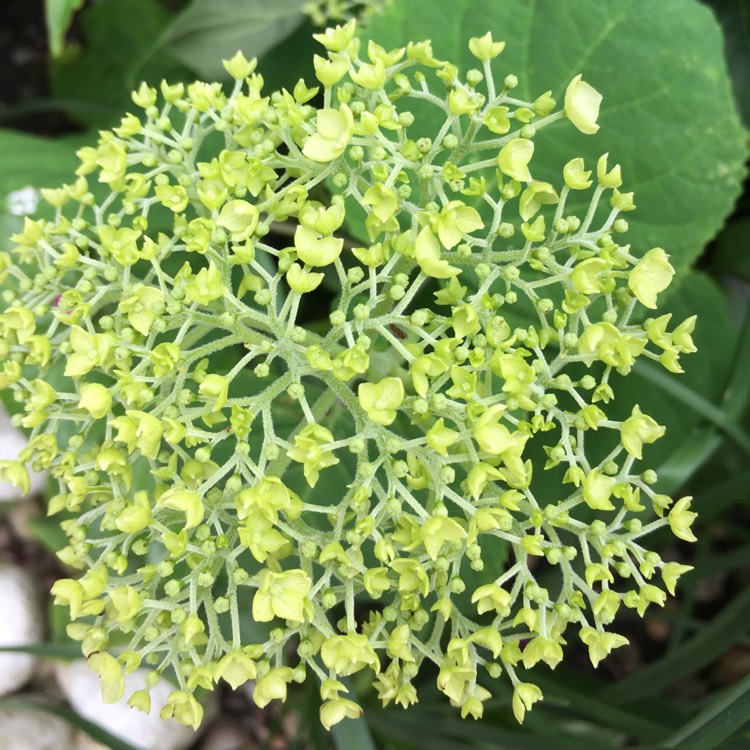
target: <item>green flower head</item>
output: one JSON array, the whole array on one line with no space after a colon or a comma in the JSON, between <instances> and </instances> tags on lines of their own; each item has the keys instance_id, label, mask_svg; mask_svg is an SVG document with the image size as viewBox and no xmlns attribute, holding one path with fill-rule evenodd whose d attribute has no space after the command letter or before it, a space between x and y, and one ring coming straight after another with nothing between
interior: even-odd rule
<instances>
[{"instance_id":1,"label":"green flower head","mask_svg":"<svg viewBox=\"0 0 750 750\"><path fill-rule=\"evenodd\" d=\"M663 249L639 253L620 241L619 213L635 208L616 165L586 163L573 153L558 165L535 134L548 126L596 133L601 95L578 75L567 83L562 107L543 89L527 101L515 98L515 76L493 79L505 44L488 33L466 42L485 72L463 72L423 41L393 51L361 40L353 20L316 36L323 48L314 61L316 81L299 82L292 91L265 91L254 62L238 54L225 63L233 86L200 83L140 87L132 98L139 111L79 153L81 163L70 185L46 193L50 219L27 219L0 268L14 279L0 307L0 387L11 390L22 411L16 421L30 431L30 448L16 461L0 460L0 479L29 490L28 468L47 469L59 486L48 510L63 514L68 543L59 556L80 575L54 584L54 599L71 610L70 636L81 642L109 702L121 698L125 675L142 663L151 673L130 704L149 711L149 688L164 678L175 684L161 715L197 727L204 713L196 694L222 680L235 687L256 679L255 702L282 700L307 676L320 682L322 724L327 727L362 712L339 678L371 679L381 701L407 706L418 700L414 679L425 662L434 662L438 688L464 717L480 717L500 673L513 687L512 710L519 722L543 695L526 672L557 666L573 633L587 646L594 666L626 641L610 629L619 607L661 606L686 567L661 561L646 550L647 532L668 526L680 540L693 540L691 501L654 494L640 464L665 429L632 403L619 408L616 375L625 376L642 357L679 373L679 356L693 351L693 319L645 318L639 305L653 310L675 274ZM433 107L444 124L430 133L418 114ZM579 219L568 206L585 206Z\"/></svg>"}]
</instances>

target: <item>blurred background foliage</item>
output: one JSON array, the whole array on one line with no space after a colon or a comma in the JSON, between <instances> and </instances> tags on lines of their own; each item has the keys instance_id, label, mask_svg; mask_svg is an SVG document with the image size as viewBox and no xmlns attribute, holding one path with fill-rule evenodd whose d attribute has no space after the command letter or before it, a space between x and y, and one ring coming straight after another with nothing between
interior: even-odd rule
<instances>
[{"instance_id":1,"label":"blurred background foliage","mask_svg":"<svg viewBox=\"0 0 750 750\"><path fill-rule=\"evenodd\" d=\"M490 704L482 722L461 721L436 691L433 674L425 673L419 704L407 711L380 708L365 676L353 685L366 708L364 719L337 725L331 737L318 727L315 686L302 690L294 702L252 717L280 734L285 710L299 713L294 732L283 731L288 747L348 750L590 749L633 748L750 749L750 259L750 198L746 167L750 113L750 0L565 0L391 0L361 33L388 48L430 37L437 56L472 68L465 42L488 31L508 43L501 62L520 78L520 95L543 92L550 84L557 99L572 76L579 72L604 94L599 135L589 139L569 128L555 128L539 136L539 153L551 157L538 168L549 176L574 152L591 163L604 151L623 166L626 188L635 191L638 210L632 215L629 237L638 254L657 244L668 250L680 276L663 312L699 316L695 337L699 350L678 379L643 365L617 389L623 402L637 402L669 430L651 453L663 492L693 495L700 515L697 544L687 545L666 534L652 542L661 555L696 567L683 580L678 597L643 621L623 613L619 628L632 640L594 672L583 650L555 670L537 677L546 697L519 728L511 717L509 693ZM130 91L142 81L224 80L221 62L239 48L249 57L258 55L267 90L293 86L300 76L312 81L313 25L300 0L5 0L0 17L0 224L0 251L21 220L13 204L15 190L70 181L78 147L96 141L98 130L115 125L131 106ZM54 550L60 537L55 523L42 518L31 525L40 548ZM70 654L58 616L52 617L50 644L40 650L52 657ZM85 730L97 733L71 712L52 707ZM98 732L104 746L127 749L126 744ZM237 706L225 696L225 712Z\"/></svg>"}]
</instances>

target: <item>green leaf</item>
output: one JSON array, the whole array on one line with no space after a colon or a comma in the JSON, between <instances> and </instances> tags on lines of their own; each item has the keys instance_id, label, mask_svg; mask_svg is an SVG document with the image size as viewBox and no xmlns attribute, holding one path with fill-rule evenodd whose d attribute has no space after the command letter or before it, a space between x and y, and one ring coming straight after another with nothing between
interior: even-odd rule
<instances>
[{"instance_id":1,"label":"green leaf","mask_svg":"<svg viewBox=\"0 0 750 750\"><path fill-rule=\"evenodd\" d=\"M46 712L61 718L84 732L94 740L110 750L138 750L138 749L108 732L96 724L80 716L64 706L46 701L13 697L13 698L0 699L0 709L35 711Z\"/></svg>"},{"instance_id":2,"label":"green leaf","mask_svg":"<svg viewBox=\"0 0 750 750\"><path fill-rule=\"evenodd\" d=\"M159 43L159 47L167 51L177 60L209 81L228 77L221 61L229 58L240 49L248 58L261 56L279 42L291 34L304 20L302 12L305 0L277 0L270 2L263 0L195 0L177 17L164 34Z\"/></svg>"},{"instance_id":3,"label":"green leaf","mask_svg":"<svg viewBox=\"0 0 750 750\"><path fill-rule=\"evenodd\" d=\"M67 627L72 622L69 608L61 605L54 605L54 597L47 602L47 618L49 638L50 643L67 648L71 648L71 654L74 648L77 654L74 658L80 658L81 654L81 647L80 643L72 640L67 633Z\"/></svg>"},{"instance_id":4,"label":"green leaf","mask_svg":"<svg viewBox=\"0 0 750 750\"><path fill-rule=\"evenodd\" d=\"M664 460L658 469L659 477L658 490L666 494L673 493L705 464L724 442L724 436L715 429L704 429L696 434L688 435ZM726 419L731 423L736 423L743 413L750 397L750 307L746 302L744 323L737 338L729 374L725 375L723 365L714 366L714 381L725 384L720 399L716 399ZM710 307L698 308L701 318L712 320L712 310L727 310L727 298L720 300L715 294L707 295L696 297L696 301L707 302ZM729 353L732 344L728 338L711 339L706 342L712 355ZM723 507L726 499L723 495L717 503L701 503L706 508ZM728 330L726 321L717 330ZM696 359L700 360L700 353Z\"/></svg>"},{"instance_id":5,"label":"green leaf","mask_svg":"<svg viewBox=\"0 0 750 750\"><path fill-rule=\"evenodd\" d=\"M10 247L10 236L23 228L23 218L11 212L8 199L10 194L22 188L56 187L65 180L71 182L79 162L74 152L88 141L87 136L78 136L49 139L0 128L0 251L8 251ZM12 400L10 393L6 389L0 397L12 413L22 407ZM9 274L0 287L0 291L15 288L16 278Z\"/></svg>"},{"instance_id":6,"label":"green leaf","mask_svg":"<svg viewBox=\"0 0 750 750\"><path fill-rule=\"evenodd\" d=\"M83 47L69 46L62 57L53 63L50 76L54 95L59 98L83 102L84 106L70 110L70 114L84 124L97 128L110 126L129 110L134 108L129 94L142 80L157 86L161 80L185 80L190 74L166 54L158 54L157 43L173 17L155 0L103 0L87 7L81 14L81 25L86 41Z\"/></svg>"},{"instance_id":7,"label":"green leaf","mask_svg":"<svg viewBox=\"0 0 750 750\"><path fill-rule=\"evenodd\" d=\"M595 695L587 695L574 689L570 684L571 680L559 679L543 676L535 676L534 680L540 686L550 703L548 710L570 719L572 715L581 717L600 725L634 734L643 739L656 740L664 735L670 725L666 723L654 721L634 711L630 711L601 700Z\"/></svg>"},{"instance_id":8,"label":"green leaf","mask_svg":"<svg viewBox=\"0 0 750 750\"><path fill-rule=\"evenodd\" d=\"M713 555L702 561L698 570L703 580L717 573L723 573L745 567L750 557L750 544L746 544L723 554ZM748 477L745 473L745 479L747 482ZM708 538L709 543L712 541Z\"/></svg>"},{"instance_id":9,"label":"green leaf","mask_svg":"<svg viewBox=\"0 0 750 750\"><path fill-rule=\"evenodd\" d=\"M48 42L51 54L55 58L59 57L63 49L65 36L70 26L73 16L83 5L86 0L45 0L46 20L48 36Z\"/></svg>"},{"instance_id":10,"label":"green leaf","mask_svg":"<svg viewBox=\"0 0 750 750\"><path fill-rule=\"evenodd\" d=\"M51 187L59 185L64 180L71 182L74 178L74 172L79 162L74 152L90 139L79 136L69 138L49 139L0 128L0 201L5 201L9 192L25 187Z\"/></svg>"},{"instance_id":11,"label":"green leaf","mask_svg":"<svg viewBox=\"0 0 750 750\"><path fill-rule=\"evenodd\" d=\"M737 103L746 125L750 126L750 5L744 0L704 0L714 11L723 29L725 37L725 48L727 60L731 74Z\"/></svg>"},{"instance_id":12,"label":"green leaf","mask_svg":"<svg viewBox=\"0 0 750 750\"><path fill-rule=\"evenodd\" d=\"M74 113L82 111L89 111L95 116L112 117L114 113L110 106L94 101L76 98L56 98L51 96L16 103L3 108L0 114L0 125L9 124L19 120L29 120L41 115L47 115L51 113Z\"/></svg>"},{"instance_id":13,"label":"green leaf","mask_svg":"<svg viewBox=\"0 0 750 750\"><path fill-rule=\"evenodd\" d=\"M376 747L370 734L367 722L363 716L357 719L347 719L331 728L331 732L336 750L376 750Z\"/></svg>"},{"instance_id":14,"label":"green leaf","mask_svg":"<svg viewBox=\"0 0 750 750\"><path fill-rule=\"evenodd\" d=\"M538 133L535 160L537 178L559 184L561 167L574 156L583 156L589 168L604 151L623 166L624 190L635 191L638 210L628 216L628 240L639 255L655 245L664 247L680 270L684 270L718 231L740 192L746 150L723 54L721 31L710 10L695 0L666 0L646 4L638 0L532 0L455 0L436 13L432 0L413 0L408 3L395 2L373 20L365 34L389 49L415 39L431 39L436 57L456 62L463 71L478 65L467 49L468 38L490 31L508 46L495 62L496 78L511 72L519 76L518 96L533 99L550 88L555 99L561 102L568 82L578 73L604 95L597 136L585 136L564 121ZM435 136L440 122L434 119L424 124L424 133L410 128L410 137ZM570 211L580 214L583 206L569 203Z\"/></svg>"},{"instance_id":15,"label":"green leaf","mask_svg":"<svg viewBox=\"0 0 750 750\"><path fill-rule=\"evenodd\" d=\"M666 687L682 677L696 672L710 663L729 648L736 639L745 633L750 612L750 590L745 590L740 594L706 625L692 637L682 643L656 662L645 668L603 690L600 695L601 699L614 704L626 704L642 697L656 695Z\"/></svg>"},{"instance_id":16,"label":"green leaf","mask_svg":"<svg viewBox=\"0 0 750 750\"><path fill-rule=\"evenodd\" d=\"M303 724L307 729L309 745L316 750L330 750L330 733L322 725L319 718L319 712L322 701L320 695L320 683L319 676L309 671L303 685L304 692L299 707L300 717Z\"/></svg>"},{"instance_id":17,"label":"green leaf","mask_svg":"<svg viewBox=\"0 0 750 750\"><path fill-rule=\"evenodd\" d=\"M0 251L9 251L11 243L9 238L14 234L21 231L23 227L23 217L13 214L0 203ZM6 277L6 281L0 286L0 291L10 287L10 285L16 283L14 279Z\"/></svg>"},{"instance_id":18,"label":"green leaf","mask_svg":"<svg viewBox=\"0 0 750 750\"><path fill-rule=\"evenodd\" d=\"M513 731L493 723L486 719L480 722L461 720L454 714L442 709L436 709L437 698L432 701L425 700L405 711L393 708L384 710L374 706L368 709L368 719L373 729L379 736L400 742L406 747L422 750L473 750L477 748L501 748L505 750L583 750L601 750L602 744L591 744L580 739L568 739L558 730L554 736L535 736L523 730ZM538 719L541 712L538 708L535 713ZM510 716L510 700L506 711Z\"/></svg>"},{"instance_id":19,"label":"green leaf","mask_svg":"<svg viewBox=\"0 0 750 750\"><path fill-rule=\"evenodd\" d=\"M741 447L745 453L750 455L750 436L733 422L720 407L713 404L694 390L673 378L672 374L646 361L637 363L635 370L640 376L661 391L669 394L674 400L702 417L714 427L723 431Z\"/></svg>"},{"instance_id":20,"label":"green leaf","mask_svg":"<svg viewBox=\"0 0 750 750\"><path fill-rule=\"evenodd\" d=\"M320 45L311 37L315 30L309 20L302 22L285 40L279 42L259 58L258 71L264 78L264 91L269 92L285 88L290 91L301 77L311 85L315 82L313 62L313 56L320 53Z\"/></svg>"},{"instance_id":21,"label":"green leaf","mask_svg":"<svg viewBox=\"0 0 750 750\"><path fill-rule=\"evenodd\" d=\"M745 503L747 488L750 484L750 470L744 470L721 481L716 476L712 476L712 486L700 494L696 499L702 521L706 523L720 516L728 510L732 505Z\"/></svg>"},{"instance_id":22,"label":"green leaf","mask_svg":"<svg viewBox=\"0 0 750 750\"><path fill-rule=\"evenodd\" d=\"M678 731L673 734L663 743L665 747L680 748L687 750L712 750L723 747L723 742L739 729L750 722L750 674L713 701L708 707Z\"/></svg>"},{"instance_id":23,"label":"green leaf","mask_svg":"<svg viewBox=\"0 0 750 750\"><path fill-rule=\"evenodd\" d=\"M659 365L643 362L627 376L613 378L612 385L616 398L606 413L613 419L626 419L635 403L666 428L666 436L644 450L645 459L669 486L659 485L660 491L677 489L697 466L697 452L710 432L706 429L707 423L716 425L749 448L747 435L735 425L736 414L727 414L722 403L725 388L733 368L733 355L738 345L738 331L729 314L726 299L720 287L706 275L699 272L690 272L683 279L678 289L658 311L659 315L672 313L672 327L693 313L697 315L694 340L699 353L682 356L680 362L686 372L680 375L669 373ZM677 461L674 454L682 451L681 459Z\"/></svg>"},{"instance_id":24,"label":"green leaf","mask_svg":"<svg viewBox=\"0 0 750 750\"><path fill-rule=\"evenodd\" d=\"M30 530L35 540L41 544L44 548L53 553L57 553L70 543L64 531L60 528L59 519L43 516L35 518L30 518L28 522Z\"/></svg>"},{"instance_id":25,"label":"green leaf","mask_svg":"<svg viewBox=\"0 0 750 750\"><path fill-rule=\"evenodd\" d=\"M750 234L750 217L746 216L730 222L719 235L713 245L710 261L712 270L719 273L735 275L745 281L750 282Z\"/></svg>"},{"instance_id":26,"label":"green leaf","mask_svg":"<svg viewBox=\"0 0 750 750\"><path fill-rule=\"evenodd\" d=\"M368 726L365 714L357 719L347 719L340 723L333 726L331 732L336 750L377 750ZM353 681L349 679L342 679L350 698L357 700L357 696Z\"/></svg>"},{"instance_id":27,"label":"green leaf","mask_svg":"<svg viewBox=\"0 0 750 750\"><path fill-rule=\"evenodd\" d=\"M17 653L25 653L37 656L43 658L66 661L72 661L81 658L81 650L80 645L72 641L64 643L50 643L32 644L20 646L0 646L0 652Z\"/></svg>"}]
</instances>

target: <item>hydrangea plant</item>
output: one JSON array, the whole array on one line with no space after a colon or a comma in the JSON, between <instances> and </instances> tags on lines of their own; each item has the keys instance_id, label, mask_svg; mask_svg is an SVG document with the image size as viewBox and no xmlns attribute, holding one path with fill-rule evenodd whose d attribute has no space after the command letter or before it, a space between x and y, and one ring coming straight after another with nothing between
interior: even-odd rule
<instances>
[{"instance_id":1,"label":"hydrangea plant","mask_svg":"<svg viewBox=\"0 0 750 750\"><path fill-rule=\"evenodd\" d=\"M55 583L55 601L70 607L69 635L79 641L111 702L123 696L125 672L147 665L150 677L129 703L148 711L150 687L166 676L177 683L162 714L197 727L203 712L195 693L225 679L234 688L251 679L258 706L286 696L289 683L318 677L325 727L362 712L341 679L369 668L380 700L407 706L418 700L413 681L425 661L437 666L437 686L465 716L479 717L498 679L510 680L517 721L543 696L531 673L540 661L554 669L571 637L584 642L594 666L627 640L609 628L619 609L661 605L687 566L665 561L643 544L648 533L668 525L679 539L692 541L690 501L654 493L655 472L636 465L665 429L636 405L624 421L607 415L618 381L643 357L680 373L679 354L692 352L693 317L675 325L668 315L646 318L675 273L663 249L635 252L621 241L634 200L605 154L593 166L576 157L558 167L556 184L535 178L535 133L555 123L595 134L601 95L576 75L559 106L547 90L530 102L515 97L516 76L498 73L503 44L488 35L468 41L478 66L464 74L435 56L428 41L389 51L370 41L363 52L352 22L316 36L328 54L313 59L318 83L263 95L263 79L240 53L224 64L236 83L227 93L220 84L141 86L132 98L140 110L81 152L77 181L43 193L55 219L27 219L0 268L16 285L3 295L0 386L13 389L31 438L27 452L0 467L0 478L28 487L27 463L50 472L61 486L49 505L70 539L60 558L82 575ZM429 137L419 130L418 112L426 106L442 113L443 125ZM583 195L589 206L579 218L565 209ZM342 231L345 221L362 240L350 241Z\"/></svg>"}]
</instances>

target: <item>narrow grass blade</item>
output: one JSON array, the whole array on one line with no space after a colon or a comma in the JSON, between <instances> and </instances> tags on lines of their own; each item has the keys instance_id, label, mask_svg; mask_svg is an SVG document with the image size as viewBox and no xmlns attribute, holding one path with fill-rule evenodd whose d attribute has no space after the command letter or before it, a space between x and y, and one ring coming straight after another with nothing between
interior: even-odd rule
<instances>
[{"instance_id":1,"label":"narrow grass blade","mask_svg":"<svg viewBox=\"0 0 750 750\"><path fill-rule=\"evenodd\" d=\"M408 712L398 713L391 711L372 711L369 716L373 729L383 737L401 741L415 750L476 750L480 748L491 748L495 750L586 750L605 750L600 746L595 746L579 739L568 739L560 735L553 738L549 736L536 736L526 731L513 731L485 722L473 722L449 717L443 712L421 710L411 707Z\"/></svg>"},{"instance_id":2,"label":"narrow grass blade","mask_svg":"<svg viewBox=\"0 0 750 750\"><path fill-rule=\"evenodd\" d=\"M546 710L558 712L568 717L572 714L611 728L636 735L642 740L656 741L669 731L669 724L657 722L631 711L574 690L564 683L560 683L554 679L542 678L536 676L535 681L542 689L546 697L555 697L559 703L559 707L550 708Z\"/></svg>"},{"instance_id":3,"label":"narrow grass blade","mask_svg":"<svg viewBox=\"0 0 750 750\"><path fill-rule=\"evenodd\" d=\"M377 750L376 746L370 733L368 725L364 716L357 719L347 719L331 728L331 732L336 750Z\"/></svg>"},{"instance_id":4,"label":"narrow grass blade","mask_svg":"<svg viewBox=\"0 0 750 750\"><path fill-rule=\"evenodd\" d=\"M0 652L19 653L25 653L45 658L67 661L81 658L81 649L79 645L71 642L72 643L48 643L32 644L17 646L0 646Z\"/></svg>"},{"instance_id":5,"label":"narrow grass blade","mask_svg":"<svg viewBox=\"0 0 750 750\"><path fill-rule=\"evenodd\" d=\"M684 442L658 470L659 479L658 491L670 495L675 492L708 461L724 442L726 436L717 429L707 429L698 434L688 436ZM750 396L750 311L746 311L742 328L739 335L732 366L720 403L720 409L731 423L737 420L743 412ZM663 379L663 386L668 386L667 380Z\"/></svg>"},{"instance_id":6,"label":"narrow grass blade","mask_svg":"<svg viewBox=\"0 0 750 750\"><path fill-rule=\"evenodd\" d=\"M665 747L689 750L712 750L725 747L724 741L741 728L750 722L750 674L741 681L718 697L703 711L678 731L662 742Z\"/></svg>"},{"instance_id":7,"label":"narrow grass blade","mask_svg":"<svg viewBox=\"0 0 750 750\"><path fill-rule=\"evenodd\" d=\"M661 371L649 363L641 361L634 368L642 377L658 387L685 406L701 415L715 427L732 439L750 456L750 436L735 423L732 417L725 412L722 408L712 403L700 394L676 380L668 374Z\"/></svg>"},{"instance_id":8,"label":"narrow grass blade","mask_svg":"<svg viewBox=\"0 0 750 750\"><path fill-rule=\"evenodd\" d=\"M720 612L716 617L694 636L684 642L653 664L620 681L602 692L600 697L607 702L622 704L646 696L656 695L664 688L676 680L699 670L708 664L729 648L739 637L745 634L750 613L750 590L745 590Z\"/></svg>"}]
</instances>

